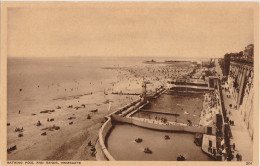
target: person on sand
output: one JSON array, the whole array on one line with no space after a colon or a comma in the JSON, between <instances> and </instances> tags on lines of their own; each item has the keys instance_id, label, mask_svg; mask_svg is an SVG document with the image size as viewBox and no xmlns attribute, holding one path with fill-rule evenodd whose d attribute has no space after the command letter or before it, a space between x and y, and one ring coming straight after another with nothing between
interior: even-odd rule
<instances>
[{"instance_id":1,"label":"person on sand","mask_svg":"<svg viewBox=\"0 0 260 166\"><path fill-rule=\"evenodd\" d=\"M19 115L21 112L21 110L19 110Z\"/></svg>"},{"instance_id":2,"label":"person on sand","mask_svg":"<svg viewBox=\"0 0 260 166\"><path fill-rule=\"evenodd\" d=\"M236 155L237 161L240 161L240 155L237 153Z\"/></svg>"},{"instance_id":3,"label":"person on sand","mask_svg":"<svg viewBox=\"0 0 260 166\"><path fill-rule=\"evenodd\" d=\"M242 155L240 153L239 157L239 161L242 161Z\"/></svg>"},{"instance_id":4,"label":"person on sand","mask_svg":"<svg viewBox=\"0 0 260 166\"><path fill-rule=\"evenodd\" d=\"M40 126L41 124L41 122L39 120L37 123L37 126Z\"/></svg>"}]
</instances>

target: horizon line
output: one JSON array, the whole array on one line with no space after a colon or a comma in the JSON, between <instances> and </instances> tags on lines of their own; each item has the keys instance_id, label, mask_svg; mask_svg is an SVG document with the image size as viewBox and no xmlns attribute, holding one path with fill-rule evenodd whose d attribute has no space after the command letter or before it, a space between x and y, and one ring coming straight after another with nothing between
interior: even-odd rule
<instances>
[{"instance_id":1,"label":"horizon line","mask_svg":"<svg viewBox=\"0 0 260 166\"><path fill-rule=\"evenodd\" d=\"M202 57L204 56L198 57L189 57L179 56L175 57L171 56L135 56L137 55L132 56L128 56L118 55L113 56L97 55L83 55L67 56L9 56L11 55L7 56L7 58L71 58L76 57L74 58L78 57L82 58L83 57L109 57L107 58L112 57L124 57L128 58L131 57L135 58L133 57L144 58L177 58L188 59L188 58L195 59L199 59L197 58L204 59L220 58L222 57ZM224 55L223 56L224 58Z\"/></svg>"}]
</instances>

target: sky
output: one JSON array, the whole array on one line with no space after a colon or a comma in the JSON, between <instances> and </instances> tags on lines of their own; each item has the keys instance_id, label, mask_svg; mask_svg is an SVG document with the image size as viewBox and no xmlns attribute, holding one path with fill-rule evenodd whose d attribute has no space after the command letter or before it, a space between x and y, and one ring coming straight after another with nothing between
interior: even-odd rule
<instances>
[{"instance_id":1,"label":"sky","mask_svg":"<svg viewBox=\"0 0 260 166\"><path fill-rule=\"evenodd\" d=\"M253 43L254 39L253 28L253 10L245 8L239 9L221 8L194 8L154 7L153 8L144 6L140 7L127 7L127 5L119 7L93 7L71 8L56 7L36 8L8 8L7 23L7 44L8 56L13 57L42 57L51 56L55 57L72 56L121 56L186 57L200 57L204 58L213 57L223 57L225 53L236 52L242 51L247 45Z\"/></svg>"}]
</instances>

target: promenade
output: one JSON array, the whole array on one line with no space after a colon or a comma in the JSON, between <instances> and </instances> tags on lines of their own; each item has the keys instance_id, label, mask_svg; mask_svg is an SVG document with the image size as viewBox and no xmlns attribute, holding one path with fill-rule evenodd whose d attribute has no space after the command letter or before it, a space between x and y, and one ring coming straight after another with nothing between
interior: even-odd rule
<instances>
[{"instance_id":1,"label":"promenade","mask_svg":"<svg viewBox=\"0 0 260 166\"><path fill-rule=\"evenodd\" d=\"M234 142L235 144L235 149L233 154L234 156L233 161L236 161L236 154L238 153L242 155L242 161L252 161L253 159L253 142L249 135L249 133L246 127L246 125L239 114L239 111L233 107L232 108L229 107L230 103L233 106L235 105L235 101L228 91L222 90L223 98L225 107L227 110L227 114L230 120L234 121L234 126L229 126L231 127L232 137L230 141L230 143L232 146ZM218 61L215 61L216 67L216 71L222 78L222 72L220 67ZM227 94L231 96L231 98L227 98Z\"/></svg>"},{"instance_id":2,"label":"promenade","mask_svg":"<svg viewBox=\"0 0 260 166\"><path fill-rule=\"evenodd\" d=\"M229 93L230 92L225 92L225 90L222 90L224 100L225 108L227 109L227 113L230 120L234 121L234 126L231 125L232 138L230 140L232 146L234 142L235 144L234 158L233 161L236 161L235 155L238 153L242 155L242 161L252 161L253 159L253 140L252 140L246 127L246 125L239 114L239 112L236 108L235 110L234 107L230 108L229 105L232 104L232 106L236 105L235 104L235 102L231 94L231 98L227 98L227 96Z\"/></svg>"}]
</instances>

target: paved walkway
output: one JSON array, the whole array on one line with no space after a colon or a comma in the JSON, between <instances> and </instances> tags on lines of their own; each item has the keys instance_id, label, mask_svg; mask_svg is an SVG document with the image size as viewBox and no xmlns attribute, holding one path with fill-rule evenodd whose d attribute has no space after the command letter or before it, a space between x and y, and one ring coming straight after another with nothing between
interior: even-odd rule
<instances>
[{"instance_id":1,"label":"paved walkway","mask_svg":"<svg viewBox=\"0 0 260 166\"><path fill-rule=\"evenodd\" d=\"M216 61L215 59L215 64L216 68L215 68L217 73L218 73L221 78L223 77L222 71L220 66L219 63L219 59L217 59Z\"/></svg>"},{"instance_id":2,"label":"paved walkway","mask_svg":"<svg viewBox=\"0 0 260 166\"><path fill-rule=\"evenodd\" d=\"M235 161L237 160L235 156L238 153L242 155L242 161L252 161L253 159L253 141L250 136L245 123L244 122L241 117L238 110L229 107L230 104L235 105L235 101L232 97L232 95L231 94L231 98L227 98L227 94L229 94L229 92L225 92L225 90L222 90L223 97L224 101L225 107L227 110L227 114L230 120L234 121L234 126L231 126L231 130L233 138L232 137L230 141L232 146L233 143L235 143L234 159L232 160ZM222 73L221 69L218 63L218 60L216 60L215 63L216 67L216 71L220 76L221 77L223 76ZM230 111L230 115L228 115L229 113Z\"/></svg>"},{"instance_id":3,"label":"paved walkway","mask_svg":"<svg viewBox=\"0 0 260 166\"><path fill-rule=\"evenodd\" d=\"M227 115L228 115L230 111L229 119L233 121L234 121L234 126L231 126L231 130L233 138L231 138L231 146L234 142L235 144L234 159L232 160L236 161L236 154L238 153L242 155L242 161L252 161L253 159L253 141L250 136L248 131L246 125L242 119L241 115L240 115L238 110L229 107L229 104L232 104L232 107L235 103L235 101L231 98L227 98L227 94L229 94L229 92L225 92L225 90L223 90L223 95L225 107L227 110Z\"/></svg>"}]
</instances>

